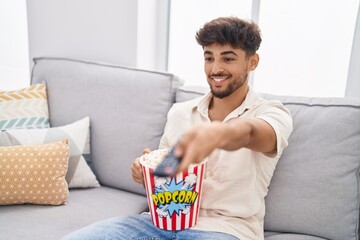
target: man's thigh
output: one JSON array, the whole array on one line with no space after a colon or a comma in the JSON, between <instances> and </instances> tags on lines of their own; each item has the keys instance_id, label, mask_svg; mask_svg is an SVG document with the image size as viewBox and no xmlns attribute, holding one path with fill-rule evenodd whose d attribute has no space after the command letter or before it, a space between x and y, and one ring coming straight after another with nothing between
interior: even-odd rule
<instances>
[{"instance_id":1,"label":"man's thigh","mask_svg":"<svg viewBox=\"0 0 360 240\"><path fill-rule=\"evenodd\" d=\"M62 240L122 240L126 239L141 240L156 240L171 239L175 239L174 232L170 231L165 231L157 228L152 224L150 216L145 214L138 215L123 217L118 217L105 220L92 224L76 231L64 237Z\"/></svg>"},{"instance_id":2,"label":"man's thigh","mask_svg":"<svg viewBox=\"0 0 360 240\"><path fill-rule=\"evenodd\" d=\"M211 240L220 240L218 239L225 240L239 240L238 238L229 234L219 232L203 231L187 229L187 230L182 231L178 231L176 237L177 240L204 240L202 239Z\"/></svg>"},{"instance_id":3,"label":"man's thigh","mask_svg":"<svg viewBox=\"0 0 360 240\"><path fill-rule=\"evenodd\" d=\"M64 237L62 240L123 240L127 239L138 240L170 240L174 239L181 240L204 240L202 239L211 240L238 240L238 238L228 234L216 232L212 232L193 230L189 229L181 231L166 231L158 228L153 225L150 216L147 214L138 215L123 217L118 217L105 220L95 223L74 232Z\"/></svg>"}]
</instances>

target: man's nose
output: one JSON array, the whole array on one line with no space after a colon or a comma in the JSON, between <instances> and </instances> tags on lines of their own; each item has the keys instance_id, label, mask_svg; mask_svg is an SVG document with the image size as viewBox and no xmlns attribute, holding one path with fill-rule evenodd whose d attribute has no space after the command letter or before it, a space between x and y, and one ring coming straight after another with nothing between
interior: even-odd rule
<instances>
[{"instance_id":1,"label":"man's nose","mask_svg":"<svg viewBox=\"0 0 360 240\"><path fill-rule=\"evenodd\" d=\"M214 61L212 67L212 74L218 74L223 72L224 71L223 67L221 63L217 61Z\"/></svg>"}]
</instances>

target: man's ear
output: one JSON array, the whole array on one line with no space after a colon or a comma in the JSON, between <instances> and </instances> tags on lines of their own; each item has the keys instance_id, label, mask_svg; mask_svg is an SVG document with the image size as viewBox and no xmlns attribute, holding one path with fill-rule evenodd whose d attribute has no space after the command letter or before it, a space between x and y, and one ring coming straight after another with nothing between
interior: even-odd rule
<instances>
[{"instance_id":1,"label":"man's ear","mask_svg":"<svg viewBox=\"0 0 360 240\"><path fill-rule=\"evenodd\" d=\"M259 55L256 53L251 56L250 57L248 63L248 69L251 71L255 70L258 65L259 61Z\"/></svg>"}]
</instances>

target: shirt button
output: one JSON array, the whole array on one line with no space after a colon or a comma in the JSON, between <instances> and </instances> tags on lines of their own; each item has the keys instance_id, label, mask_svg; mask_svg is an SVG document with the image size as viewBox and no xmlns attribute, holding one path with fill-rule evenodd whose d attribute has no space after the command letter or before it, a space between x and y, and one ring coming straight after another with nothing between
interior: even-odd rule
<instances>
[{"instance_id":1,"label":"shirt button","mask_svg":"<svg viewBox=\"0 0 360 240\"><path fill-rule=\"evenodd\" d=\"M209 176L212 177L214 176L214 173L213 172L209 172Z\"/></svg>"}]
</instances>

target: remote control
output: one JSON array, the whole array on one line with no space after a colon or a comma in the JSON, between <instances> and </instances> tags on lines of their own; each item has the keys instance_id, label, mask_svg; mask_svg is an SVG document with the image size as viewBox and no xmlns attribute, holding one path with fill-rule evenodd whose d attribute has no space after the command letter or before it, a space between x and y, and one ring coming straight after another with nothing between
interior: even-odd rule
<instances>
[{"instance_id":1,"label":"remote control","mask_svg":"<svg viewBox=\"0 0 360 240\"><path fill-rule=\"evenodd\" d=\"M175 156L174 157L174 153L176 146L176 145L173 147L172 147L168 154L165 157L160 164L156 167L154 171L154 175L162 177L169 177L175 175L176 172L179 164L181 160L182 159Z\"/></svg>"}]
</instances>

